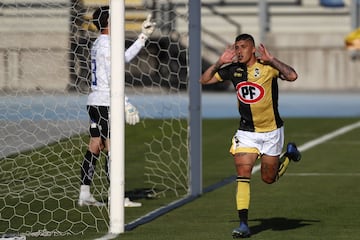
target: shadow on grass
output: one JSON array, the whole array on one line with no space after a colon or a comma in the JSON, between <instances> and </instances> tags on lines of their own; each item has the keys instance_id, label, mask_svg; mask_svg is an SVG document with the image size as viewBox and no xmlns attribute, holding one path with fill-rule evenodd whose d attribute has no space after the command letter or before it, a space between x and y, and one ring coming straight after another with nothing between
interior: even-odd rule
<instances>
[{"instance_id":1,"label":"shadow on grass","mask_svg":"<svg viewBox=\"0 0 360 240\"><path fill-rule=\"evenodd\" d=\"M252 219L248 221L253 222L260 222L259 224L254 226L255 225L250 226L251 231L252 235L259 233L266 230L280 231L284 231L294 229L301 228L306 226L311 225L314 223L320 222L319 220L297 219L292 219L280 217L273 217L275 218L261 219Z\"/></svg>"},{"instance_id":2,"label":"shadow on grass","mask_svg":"<svg viewBox=\"0 0 360 240\"><path fill-rule=\"evenodd\" d=\"M129 200L147 199L153 199L155 196L155 192L156 190L148 188L139 188L141 189L136 189L128 191L125 192L125 196L129 198L131 199Z\"/></svg>"}]
</instances>

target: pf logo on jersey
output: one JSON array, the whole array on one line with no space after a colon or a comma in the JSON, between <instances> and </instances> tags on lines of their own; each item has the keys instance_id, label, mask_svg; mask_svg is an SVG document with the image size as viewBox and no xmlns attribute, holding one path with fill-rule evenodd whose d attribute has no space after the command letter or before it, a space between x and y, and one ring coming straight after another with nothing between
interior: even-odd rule
<instances>
[{"instance_id":1,"label":"pf logo on jersey","mask_svg":"<svg viewBox=\"0 0 360 240\"><path fill-rule=\"evenodd\" d=\"M252 82L245 82L247 81L237 84L236 88L237 92L237 96L240 101L246 104L252 104L257 102L261 100L263 97L265 93L264 89L262 86Z\"/></svg>"}]
</instances>

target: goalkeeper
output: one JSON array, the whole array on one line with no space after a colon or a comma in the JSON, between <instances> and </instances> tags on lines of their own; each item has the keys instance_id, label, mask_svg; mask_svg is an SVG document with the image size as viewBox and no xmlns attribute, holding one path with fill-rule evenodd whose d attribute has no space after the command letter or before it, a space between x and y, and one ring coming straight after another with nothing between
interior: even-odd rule
<instances>
[{"instance_id":1,"label":"goalkeeper","mask_svg":"<svg viewBox=\"0 0 360 240\"><path fill-rule=\"evenodd\" d=\"M105 204L96 200L90 192L90 188L95 170L95 166L102 150L107 153L105 168L109 178L108 159L108 151L110 144L109 114L110 100L110 69L110 37L109 33L110 29L108 24L109 16L109 6L104 6L97 9L93 14L93 23L101 33L94 42L91 51L91 70L92 74L91 91L88 97L87 104L87 109L90 120L90 125L89 129L90 135L90 141L82 163L81 172L81 182L79 198L78 202L79 206L87 206L91 205L98 206L104 206ZM155 23L151 21L151 16L149 15L142 25L142 32L137 39L125 52L125 62L130 62L139 52L145 45L146 40L148 39L155 29ZM137 110L129 101L125 96L125 119L127 124L134 125L139 122L139 114ZM126 198L125 201L125 207L139 207L142 203L133 202Z\"/></svg>"}]
</instances>

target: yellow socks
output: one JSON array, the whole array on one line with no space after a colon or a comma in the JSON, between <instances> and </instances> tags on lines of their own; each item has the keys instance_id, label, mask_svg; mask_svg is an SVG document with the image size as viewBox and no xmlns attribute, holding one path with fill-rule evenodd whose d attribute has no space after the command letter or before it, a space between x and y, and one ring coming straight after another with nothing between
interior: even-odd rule
<instances>
[{"instance_id":1,"label":"yellow socks","mask_svg":"<svg viewBox=\"0 0 360 240\"><path fill-rule=\"evenodd\" d=\"M236 202L237 206L237 210L246 209L248 209L250 204L250 178L238 176L236 180L237 182Z\"/></svg>"},{"instance_id":2,"label":"yellow socks","mask_svg":"<svg viewBox=\"0 0 360 240\"><path fill-rule=\"evenodd\" d=\"M277 180L284 174L290 162L290 159L288 157L284 156L280 159L280 163L277 175Z\"/></svg>"}]
</instances>

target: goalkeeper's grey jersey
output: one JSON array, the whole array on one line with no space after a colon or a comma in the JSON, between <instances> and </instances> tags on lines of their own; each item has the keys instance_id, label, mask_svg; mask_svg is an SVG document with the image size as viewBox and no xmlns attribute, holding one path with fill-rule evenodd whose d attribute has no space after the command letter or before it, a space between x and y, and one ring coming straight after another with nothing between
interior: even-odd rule
<instances>
[{"instance_id":1,"label":"goalkeeper's grey jersey","mask_svg":"<svg viewBox=\"0 0 360 240\"><path fill-rule=\"evenodd\" d=\"M92 79L91 84L91 91L88 97L87 105L102 106L110 106L110 82L111 78L110 57L110 35L102 34L94 41L91 51L91 75ZM125 52L125 62L131 61L138 53L145 44L145 40L138 38Z\"/></svg>"}]
</instances>

